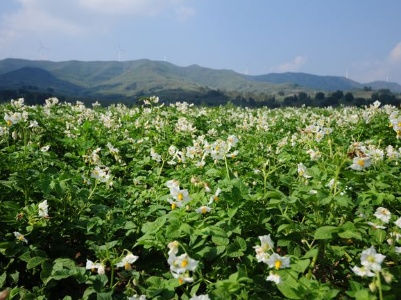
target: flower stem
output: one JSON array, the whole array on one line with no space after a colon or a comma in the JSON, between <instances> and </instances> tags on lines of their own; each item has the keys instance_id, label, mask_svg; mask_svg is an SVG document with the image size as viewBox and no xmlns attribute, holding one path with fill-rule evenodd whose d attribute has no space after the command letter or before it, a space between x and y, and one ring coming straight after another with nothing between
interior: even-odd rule
<instances>
[{"instance_id":1,"label":"flower stem","mask_svg":"<svg viewBox=\"0 0 401 300\"><path fill-rule=\"evenodd\" d=\"M310 280L312 278L313 272L314 269L317 262L318 257L320 253L323 249L324 245L324 243L320 242L318 246L317 252L316 253L312 260L311 265L310 263L308 274L307 273L306 278Z\"/></svg>"},{"instance_id":2,"label":"flower stem","mask_svg":"<svg viewBox=\"0 0 401 300\"><path fill-rule=\"evenodd\" d=\"M376 280L378 291L379 289L379 300L383 300L383 296L381 282L380 272L378 271L374 272L376 273L377 282Z\"/></svg>"},{"instance_id":3,"label":"flower stem","mask_svg":"<svg viewBox=\"0 0 401 300\"><path fill-rule=\"evenodd\" d=\"M230 179L229 169L228 164L227 157L226 156L224 157L226 170L227 176L227 178Z\"/></svg>"},{"instance_id":4,"label":"flower stem","mask_svg":"<svg viewBox=\"0 0 401 300\"><path fill-rule=\"evenodd\" d=\"M88 197L88 200L91 198L97 186L98 182L97 178L95 181L95 185L90 193Z\"/></svg>"}]
</instances>

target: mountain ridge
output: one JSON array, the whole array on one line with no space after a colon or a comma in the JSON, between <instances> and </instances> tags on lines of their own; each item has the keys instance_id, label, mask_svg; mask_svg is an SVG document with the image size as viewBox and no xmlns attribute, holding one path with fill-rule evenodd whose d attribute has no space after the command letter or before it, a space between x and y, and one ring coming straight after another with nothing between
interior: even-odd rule
<instances>
[{"instance_id":1,"label":"mountain ridge","mask_svg":"<svg viewBox=\"0 0 401 300\"><path fill-rule=\"evenodd\" d=\"M146 59L127 61L81 61L75 60L58 62L17 59L5 59L0 61L0 89L18 88L29 86L33 86L41 90L52 90L62 94L67 94L74 97L104 97L115 96L130 97L151 94L169 95L173 90L175 94L184 91L191 93L206 93L212 90L254 94L274 95L283 91L287 94L295 94L301 91L312 92L321 91L325 92L362 90L367 87L374 89L387 89L397 93L401 93L401 87L398 83L378 81L364 84L339 76L323 76L304 73L289 72L285 73L273 73L258 75L247 75L226 69L218 70L200 66L195 64L183 67L164 61L157 61Z\"/></svg>"}]
</instances>

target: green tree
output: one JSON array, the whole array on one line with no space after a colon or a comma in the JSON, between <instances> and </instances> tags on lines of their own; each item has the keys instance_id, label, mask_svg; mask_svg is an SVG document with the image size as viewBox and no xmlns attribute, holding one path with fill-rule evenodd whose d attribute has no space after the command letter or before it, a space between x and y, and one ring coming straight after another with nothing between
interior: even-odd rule
<instances>
[{"instance_id":1,"label":"green tree","mask_svg":"<svg viewBox=\"0 0 401 300\"><path fill-rule=\"evenodd\" d=\"M324 100L325 98L325 94L322 92L317 92L315 95L315 100Z\"/></svg>"},{"instance_id":2,"label":"green tree","mask_svg":"<svg viewBox=\"0 0 401 300\"><path fill-rule=\"evenodd\" d=\"M351 92L347 92L344 97L344 99L345 103L349 103L353 102L354 98L353 94Z\"/></svg>"}]
</instances>

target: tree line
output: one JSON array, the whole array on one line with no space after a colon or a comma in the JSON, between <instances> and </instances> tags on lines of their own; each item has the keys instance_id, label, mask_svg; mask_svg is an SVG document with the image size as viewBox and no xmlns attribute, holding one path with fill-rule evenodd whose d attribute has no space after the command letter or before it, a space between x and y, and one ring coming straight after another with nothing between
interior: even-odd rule
<instances>
[{"instance_id":1,"label":"tree line","mask_svg":"<svg viewBox=\"0 0 401 300\"><path fill-rule=\"evenodd\" d=\"M387 104L397 106L401 106L401 95L392 93L389 89L380 89L376 91L364 89L370 97L367 98L354 96L352 92L346 92L339 90L332 92L317 92L312 95L302 91L285 96L284 92L280 91L275 94L245 92L217 90L206 88L202 88L198 91L190 91L177 88L178 89L160 90L155 94L166 104L184 101L190 103L201 106L217 106L230 104L235 106L256 108L265 106L271 108L285 107L290 106L295 107L299 107L304 105L312 107L343 106L360 106L369 105L378 99L383 105ZM17 89L6 89L0 90L0 102L8 102L12 99L24 98L26 103L30 105L44 104L46 99L53 97L57 97L60 101L72 102L81 101L88 105L98 100L104 107L118 102L129 106L140 105L140 99L149 96L156 95L150 91L140 91L134 96L128 97L120 94L112 95L105 95L78 97L59 94L53 89L49 88L43 91L31 86Z\"/></svg>"}]
</instances>

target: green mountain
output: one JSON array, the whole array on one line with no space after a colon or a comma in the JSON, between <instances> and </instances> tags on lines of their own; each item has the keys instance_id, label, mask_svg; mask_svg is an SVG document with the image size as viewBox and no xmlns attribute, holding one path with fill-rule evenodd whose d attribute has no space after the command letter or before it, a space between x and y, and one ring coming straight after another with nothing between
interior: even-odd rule
<instances>
[{"instance_id":1,"label":"green mountain","mask_svg":"<svg viewBox=\"0 0 401 300\"><path fill-rule=\"evenodd\" d=\"M61 93L67 95L73 95L80 94L83 90L83 88L79 86L58 78L49 72L43 69L35 67L22 67L22 68L5 73L0 75L0 88L14 89L18 89L22 87L33 88L33 87L39 90L52 90L57 89Z\"/></svg>"},{"instance_id":2,"label":"green mountain","mask_svg":"<svg viewBox=\"0 0 401 300\"><path fill-rule=\"evenodd\" d=\"M0 90L26 89L33 90L71 97L98 99L117 99L152 95L156 95L174 100L198 99L214 97L221 98L223 94L240 95L273 95L282 94L289 95L301 92L325 91L326 92L340 90L345 91L362 90L366 85L376 89L386 88L396 92L401 92L401 86L396 83L378 82L365 84L361 84L343 77L327 76L319 76L302 73L293 73L271 74L252 76L240 74L230 70L217 70L196 65L182 67L163 61L153 61L145 59L121 62L113 61L93 61L89 62L75 61L52 62L48 61L37 61L17 59L0 60Z\"/></svg>"},{"instance_id":3,"label":"green mountain","mask_svg":"<svg viewBox=\"0 0 401 300\"><path fill-rule=\"evenodd\" d=\"M303 73L296 73L289 72L285 73L272 73L264 75L254 76L249 76L248 79L260 82L281 83L290 83L297 84L301 86L322 91L353 90L363 88L361 84L351 80L344 77L330 76L320 76Z\"/></svg>"}]
</instances>

